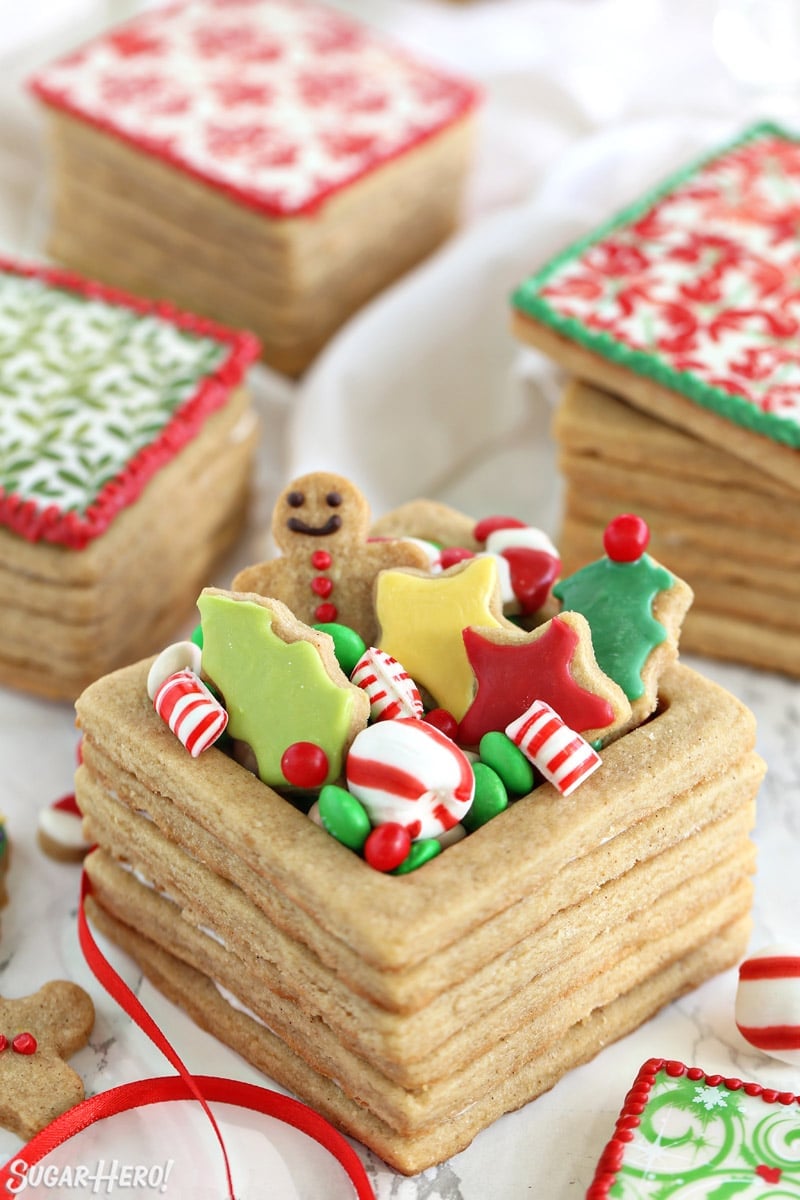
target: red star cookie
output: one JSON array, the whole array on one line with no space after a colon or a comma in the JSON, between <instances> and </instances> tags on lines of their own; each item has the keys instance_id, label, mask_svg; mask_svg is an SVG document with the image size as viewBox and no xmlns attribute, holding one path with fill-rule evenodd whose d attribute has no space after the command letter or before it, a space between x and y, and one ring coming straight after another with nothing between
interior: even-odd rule
<instances>
[{"instance_id":1,"label":"red star cookie","mask_svg":"<svg viewBox=\"0 0 800 1200\"><path fill-rule=\"evenodd\" d=\"M510 634L505 630L469 627L463 631L465 650L477 682L475 698L460 722L458 740L463 745L477 745L485 732L501 730L526 711L535 699L543 700L551 706L568 726L591 741L601 736L606 742L630 716L630 706L621 689L598 668L593 652L588 622L577 613L564 613L527 634Z\"/></svg>"}]
</instances>

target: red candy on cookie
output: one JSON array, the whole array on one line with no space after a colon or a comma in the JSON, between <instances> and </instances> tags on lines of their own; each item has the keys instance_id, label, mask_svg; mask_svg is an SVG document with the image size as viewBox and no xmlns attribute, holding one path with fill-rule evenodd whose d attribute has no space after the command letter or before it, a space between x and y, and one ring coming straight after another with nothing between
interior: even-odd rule
<instances>
[{"instance_id":1,"label":"red candy on cookie","mask_svg":"<svg viewBox=\"0 0 800 1200\"><path fill-rule=\"evenodd\" d=\"M636 514L620 514L607 525L603 535L603 544L608 557L614 562L633 562L639 559L646 550L650 539L650 532L647 523Z\"/></svg>"}]
</instances>

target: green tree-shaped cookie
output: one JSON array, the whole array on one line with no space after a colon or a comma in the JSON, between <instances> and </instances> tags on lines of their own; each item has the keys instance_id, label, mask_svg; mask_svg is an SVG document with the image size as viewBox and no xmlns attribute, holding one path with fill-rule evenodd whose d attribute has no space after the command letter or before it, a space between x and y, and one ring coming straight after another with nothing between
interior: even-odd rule
<instances>
[{"instance_id":1,"label":"green tree-shaped cookie","mask_svg":"<svg viewBox=\"0 0 800 1200\"><path fill-rule=\"evenodd\" d=\"M658 594L674 585L674 576L646 553L634 561L616 561L604 556L553 586L553 593L566 609L582 613L589 622L596 659L600 668L620 686L631 702L644 694L642 671L651 651L667 638L667 629L652 614L653 601Z\"/></svg>"},{"instance_id":2,"label":"green tree-shaped cookie","mask_svg":"<svg viewBox=\"0 0 800 1200\"><path fill-rule=\"evenodd\" d=\"M259 778L273 786L288 786L280 762L285 749L298 742L311 742L324 749L330 767L325 782L331 782L341 775L344 756L355 734L368 722L369 702L364 691L349 682L337 665L331 639L298 621L286 606L277 601L248 594L247 599L218 589L205 589L198 600L203 633L202 670L221 694L229 716L228 730L232 737L248 743L257 759Z\"/></svg>"}]
</instances>

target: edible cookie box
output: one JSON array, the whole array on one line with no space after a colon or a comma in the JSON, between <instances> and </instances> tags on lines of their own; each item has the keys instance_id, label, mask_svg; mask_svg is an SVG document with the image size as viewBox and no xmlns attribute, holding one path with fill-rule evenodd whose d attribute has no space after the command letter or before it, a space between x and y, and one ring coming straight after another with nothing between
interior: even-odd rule
<instances>
[{"instance_id":1,"label":"edible cookie box","mask_svg":"<svg viewBox=\"0 0 800 1200\"><path fill-rule=\"evenodd\" d=\"M282 372L300 374L340 324L369 298L434 249L455 228L469 155L475 88L419 61L344 14L316 3L281 0L193 0L148 11L39 71L31 86L46 108L52 153L53 221L48 249L60 262L145 295L164 297L220 320L256 331L267 361Z\"/></svg>"},{"instance_id":2,"label":"edible cookie box","mask_svg":"<svg viewBox=\"0 0 800 1200\"><path fill-rule=\"evenodd\" d=\"M579 572L561 577L559 554L543 533L507 516L476 520L428 501L414 502L370 525L365 500L352 483L326 472L289 483L275 507L281 556L240 572L231 590L205 589L198 599L201 622L193 638L95 682L76 704L84 745L75 791L94 850L87 860L92 921L133 955L153 982L203 1026L406 1174L453 1156L500 1115L528 1102L677 996L742 958L749 937L755 796L762 776L752 716L735 698L677 661L678 636L692 593L649 555L645 522L626 515L609 524L603 550Z\"/></svg>"},{"instance_id":3,"label":"edible cookie box","mask_svg":"<svg viewBox=\"0 0 800 1200\"><path fill-rule=\"evenodd\" d=\"M684 648L800 676L797 567L800 524L800 419L797 398L798 272L800 250L795 218L800 198L800 142L774 125L759 125L685 169L540 268L514 294L514 326L521 339L555 359L573 375L555 418L555 431L565 483L565 516L560 545L568 567L581 562L613 513L628 506L647 518L658 557L689 580L697 597L684 629Z\"/></svg>"},{"instance_id":4,"label":"edible cookie box","mask_svg":"<svg viewBox=\"0 0 800 1200\"><path fill-rule=\"evenodd\" d=\"M68 273L4 261L0 263L0 391L0 682L49 697L73 699L91 680L160 646L188 616L198 588L238 533L244 516L256 424L245 385L245 372L259 351L255 339L163 305L140 301Z\"/></svg>"}]
</instances>

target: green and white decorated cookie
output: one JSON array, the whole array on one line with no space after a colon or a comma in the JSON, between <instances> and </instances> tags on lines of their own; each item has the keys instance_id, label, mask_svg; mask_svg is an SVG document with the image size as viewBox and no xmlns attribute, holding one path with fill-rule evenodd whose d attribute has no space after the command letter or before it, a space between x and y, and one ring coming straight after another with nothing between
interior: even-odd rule
<instances>
[{"instance_id":1,"label":"green and white decorated cookie","mask_svg":"<svg viewBox=\"0 0 800 1200\"><path fill-rule=\"evenodd\" d=\"M150 477L195 435L209 414L222 405L258 351L254 339L166 307L138 301L60 272L23 268L0 261L0 522L31 540L47 540L79 548L104 531L115 514L133 500Z\"/></svg>"},{"instance_id":2,"label":"green and white decorated cookie","mask_svg":"<svg viewBox=\"0 0 800 1200\"><path fill-rule=\"evenodd\" d=\"M713 1200L759 1200L800 1198L800 1109L798 1097L734 1079L726 1079L680 1063L655 1058L644 1065L629 1092L614 1135L602 1155L586 1200Z\"/></svg>"}]
</instances>

